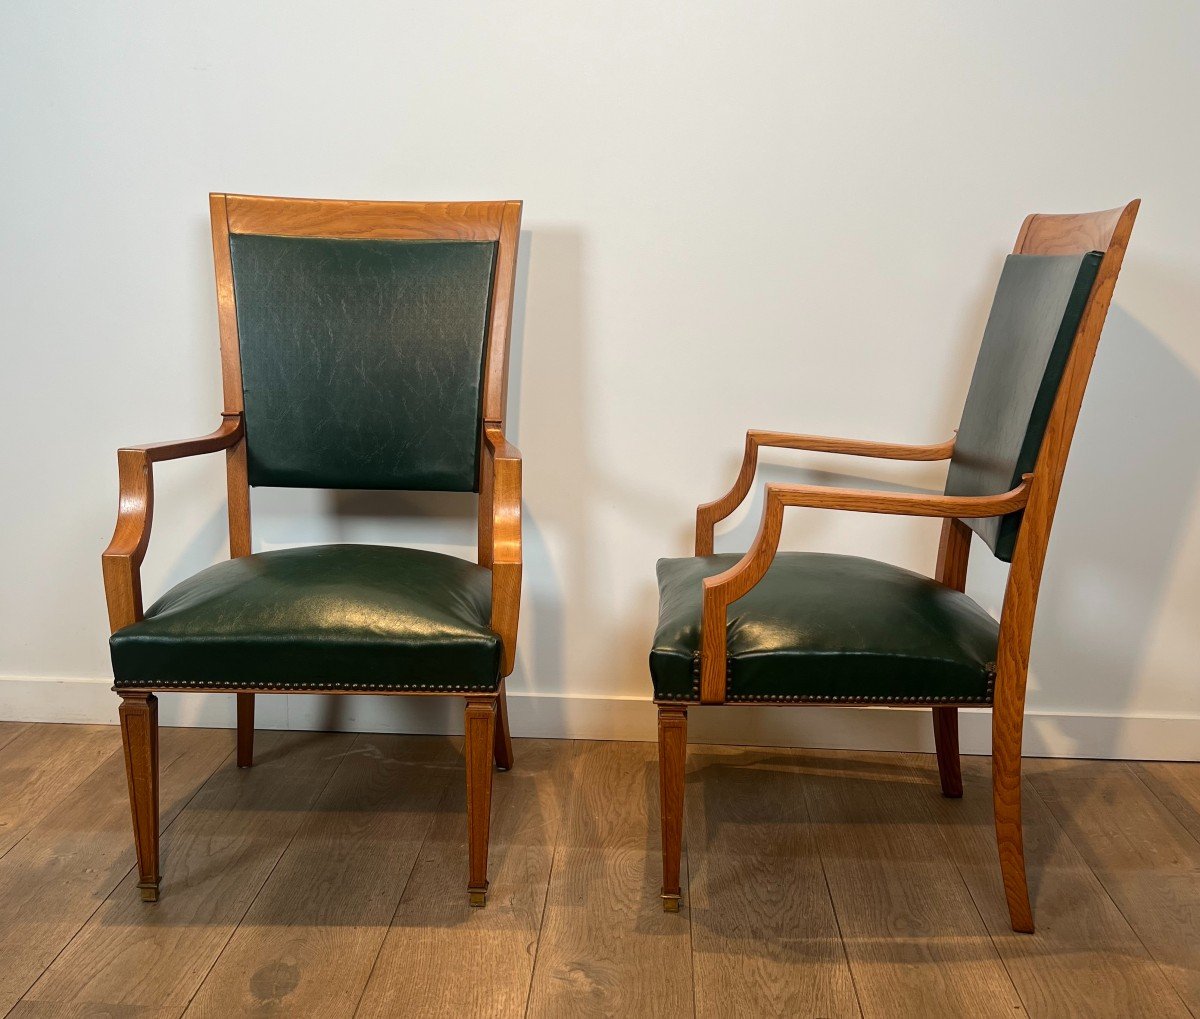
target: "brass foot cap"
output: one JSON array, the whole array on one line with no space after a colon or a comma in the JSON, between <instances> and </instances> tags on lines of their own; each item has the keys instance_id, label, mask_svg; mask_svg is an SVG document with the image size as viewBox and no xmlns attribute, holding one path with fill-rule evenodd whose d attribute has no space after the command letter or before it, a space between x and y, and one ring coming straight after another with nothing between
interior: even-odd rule
<instances>
[{"instance_id":1,"label":"brass foot cap","mask_svg":"<svg viewBox=\"0 0 1200 1019\"><path fill-rule=\"evenodd\" d=\"M678 912L680 908L681 895L677 895L662 894L663 910L667 912Z\"/></svg>"},{"instance_id":2,"label":"brass foot cap","mask_svg":"<svg viewBox=\"0 0 1200 1019\"><path fill-rule=\"evenodd\" d=\"M139 883L139 887L142 901L147 902L154 902L158 901L159 895L159 886L157 882L152 883Z\"/></svg>"},{"instance_id":3,"label":"brass foot cap","mask_svg":"<svg viewBox=\"0 0 1200 1019\"><path fill-rule=\"evenodd\" d=\"M468 888L469 898L469 906L477 908L483 908L486 904L487 885L482 888Z\"/></svg>"}]
</instances>

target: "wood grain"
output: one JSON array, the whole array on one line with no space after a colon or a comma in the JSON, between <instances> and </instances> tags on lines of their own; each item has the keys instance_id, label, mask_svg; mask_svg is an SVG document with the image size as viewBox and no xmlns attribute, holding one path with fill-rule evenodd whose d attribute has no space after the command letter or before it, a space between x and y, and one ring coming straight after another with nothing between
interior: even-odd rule
<instances>
[{"instance_id":1,"label":"wood grain","mask_svg":"<svg viewBox=\"0 0 1200 1019\"><path fill-rule=\"evenodd\" d=\"M1046 427L1010 568L1001 610L992 726L993 805L999 857L1013 930L1033 932L1033 922L1024 867L1021 819L1021 760L1025 698L1031 640L1044 562L1070 446L1102 330L1140 204L1137 199L1120 210L1067 216L1032 215L1023 224L1014 251L1030 254L1059 254L1103 250L1104 255L1087 302Z\"/></svg>"},{"instance_id":2,"label":"wood grain","mask_svg":"<svg viewBox=\"0 0 1200 1019\"><path fill-rule=\"evenodd\" d=\"M468 845L468 878L467 887L470 906L484 907L489 883L487 874L495 748L497 703L494 697L485 698L469 697L466 702L464 725L464 762L466 777L466 794Z\"/></svg>"},{"instance_id":3,"label":"wood grain","mask_svg":"<svg viewBox=\"0 0 1200 1019\"><path fill-rule=\"evenodd\" d=\"M253 764L255 725L255 695L251 693L236 693L237 748L236 761L238 768L250 768Z\"/></svg>"},{"instance_id":4,"label":"wood grain","mask_svg":"<svg viewBox=\"0 0 1200 1019\"><path fill-rule=\"evenodd\" d=\"M778 549L785 507L802 507L897 515L951 518L971 518L995 516L1021 508L1026 504L1031 478L1027 475L1020 485L1008 492L993 497L929 495L801 485L770 484L766 486L762 518L757 536L746 554L729 569L703 580L701 623L701 704L723 704L726 696L726 647L728 606L751 590L766 573Z\"/></svg>"},{"instance_id":5,"label":"wood grain","mask_svg":"<svg viewBox=\"0 0 1200 1019\"><path fill-rule=\"evenodd\" d=\"M941 802L926 765L916 756L891 754L851 754L828 751L798 751L803 769L802 786L863 1014L868 1017L1011 1016L1026 1014L958 870L947 863L948 851L930 807Z\"/></svg>"},{"instance_id":6,"label":"wood grain","mask_svg":"<svg viewBox=\"0 0 1200 1019\"><path fill-rule=\"evenodd\" d=\"M519 450L509 442L498 428L485 427L483 439L483 470L481 474L479 509L479 560L492 570L490 625L501 638L503 646L502 677L508 676L514 668L519 617L522 577L522 459Z\"/></svg>"},{"instance_id":7,"label":"wood grain","mask_svg":"<svg viewBox=\"0 0 1200 1019\"><path fill-rule=\"evenodd\" d=\"M1104 253L1051 410L1034 469L1016 490L952 509L943 497L904 496L803 486L767 485L760 529L752 547L731 569L702 581L700 703L725 703L727 608L764 577L778 548L784 507L791 506L944 517L948 520L995 516L1021 509L1023 518L1010 569L1001 614L993 712L993 803L996 837L1012 929L1028 933L1034 930L1024 863L1021 820L1021 753L1029 650L1046 551L1070 446L1097 346L1141 201L1135 200L1120 208L1095 213L1027 216L1013 248L1017 254L1077 254L1096 250ZM741 470L730 492L716 501L697 508L696 555L712 554L714 524L732 511L749 494L761 445L910 459L943 459L953 454L953 441L939 446L903 447L780 433L750 431ZM961 782L957 773L957 711L952 707L938 707L933 714L944 794L956 797ZM969 539L948 522L944 527L938 569L955 585L964 580Z\"/></svg>"},{"instance_id":8,"label":"wood grain","mask_svg":"<svg viewBox=\"0 0 1200 1019\"><path fill-rule=\"evenodd\" d=\"M1200 762L1136 762L1131 764L1133 771L1171 812L1178 821L1200 842Z\"/></svg>"},{"instance_id":9,"label":"wood grain","mask_svg":"<svg viewBox=\"0 0 1200 1019\"><path fill-rule=\"evenodd\" d=\"M952 859L968 888L1027 1010L1032 1017L1095 1019L1147 1015L1181 1018L1189 1014L1161 970L1087 864L1076 846L1033 789L1025 788L1025 835L1031 884L1035 890L1040 919L1036 933L1031 936L1011 931L1001 878L996 866L989 793L990 777L987 758L964 758L965 795L961 802L935 802L931 804Z\"/></svg>"},{"instance_id":10,"label":"wood grain","mask_svg":"<svg viewBox=\"0 0 1200 1019\"><path fill-rule=\"evenodd\" d=\"M656 754L654 744L583 744L574 763L574 792L555 855L527 1014L531 1016L691 1016L693 1012L692 969L687 905L677 914L663 912L659 903L660 873Z\"/></svg>"},{"instance_id":11,"label":"wood grain","mask_svg":"<svg viewBox=\"0 0 1200 1019\"><path fill-rule=\"evenodd\" d=\"M29 728L29 723L0 721L0 750L23 732Z\"/></svg>"},{"instance_id":12,"label":"wood grain","mask_svg":"<svg viewBox=\"0 0 1200 1019\"><path fill-rule=\"evenodd\" d=\"M697 1016L858 1016L860 1011L812 828L807 817L800 760L789 751L692 746L689 758L690 793L686 808L690 903Z\"/></svg>"},{"instance_id":13,"label":"wood grain","mask_svg":"<svg viewBox=\"0 0 1200 1019\"><path fill-rule=\"evenodd\" d=\"M135 860L129 836L129 807L124 778L125 765L114 727L103 727L111 752L92 773L72 788L0 862L0 986L0 1014L4 1014L25 993L128 873ZM219 730L183 729L163 731L161 818L164 831L222 761L228 757L234 745L229 733ZM0 802L8 798L13 790L0 775ZM53 754L72 757L62 742ZM59 727L35 726L48 731Z\"/></svg>"},{"instance_id":14,"label":"wood grain","mask_svg":"<svg viewBox=\"0 0 1200 1019\"><path fill-rule=\"evenodd\" d=\"M142 618L142 601L140 571L149 543L153 518L154 494L152 467L154 463L225 450L242 440L244 429L240 415L223 417L222 424L210 434L196 438L127 447L118 450L119 508L113 536L102 555L102 567L110 627L113 632Z\"/></svg>"},{"instance_id":15,"label":"wood grain","mask_svg":"<svg viewBox=\"0 0 1200 1019\"><path fill-rule=\"evenodd\" d=\"M158 900L160 876L160 837L158 700L153 694L125 691L122 696L119 712L139 879L138 888L144 901L153 902Z\"/></svg>"},{"instance_id":16,"label":"wood grain","mask_svg":"<svg viewBox=\"0 0 1200 1019\"><path fill-rule=\"evenodd\" d=\"M356 1015L382 1019L395 1015L398 1001L412 1015L523 1016L527 1003L553 859L562 820L571 800L576 746L572 741L520 741L521 767L495 778L490 858L494 886L486 910L464 909L460 872L466 850L465 785L456 774L446 788L431 829L406 886Z\"/></svg>"},{"instance_id":17,"label":"wood grain","mask_svg":"<svg viewBox=\"0 0 1200 1019\"><path fill-rule=\"evenodd\" d=\"M117 1005L86 1003L65 1005L51 1002L23 1001L8 1015L7 1019L176 1019L183 1014L183 1007L148 1007L132 1005Z\"/></svg>"},{"instance_id":18,"label":"wood grain","mask_svg":"<svg viewBox=\"0 0 1200 1019\"><path fill-rule=\"evenodd\" d=\"M93 725L42 724L23 727L0 751L0 858L4 857L52 810L113 753L120 748L113 727Z\"/></svg>"},{"instance_id":19,"label":"wood grain","mask_svg":"<svg viewBox=\"0 0 1200 1019\"><path fill-rule=\"evenodd\" d=\"M262 734L258 766L249 771L238 770L231 761L210 779L163 836L164 879L159 903L143 904L136 895L136 872L124 880L26 995L30 1000L74 1004L187 1006L328 780L351 746L353 735L269 732Z\"/></svg>"},{"instance_id":20,"label":"wood grain","mask_svg":"<svg viewBox=\"0 0 1200 1019\"><path fill-rule=\"evenodd\" d=\"M186 1014L190 1016L313 1015L351 1015L365 986L423 839L437 816L435 808L450 780L457 780L457 750L446 738L391 735L361 735L318 799L201 986Z\"/></svg>"},{"instance_id":21,"label":"wood grain","mask_svg":"<svg viewBox=\"0 0 1200 1019\"><path fill-rule=\"evenodd\" d=\"M1176 992L1194 1014L1200 1013L1200 843L1124 762L1033 761L1029 763L1030 780L1147 949L1155 956Z\"/></svg>"},{"instance_id":22,"label":"wood grain","mask_svg":"<svg viewBox=\"0 0 1200 1019\"><path fill-rule=\"evenodd\" d=\"M523 1016L594 1014L854 1015L857 996L866 1015L1183 1016L1195 972L1200 764L1031 761L1025 785L1029 874L1042 919L1036 936L1011 934L992 838L986 758L963 758L964 799L939 797L934 756L692 747L686 812L685 909L675 916L658 910L657 776L652 746L517 740L520 768L495 777L489 908L471 911L462 898L466 788L456 750L426 760L408 737L354 737L263 732L257 768L237 772L232 731L163 730L160 765L166 878L158 905L136 902L122 756L110 726L110 753L38 820L0 862L0 1015L177 1017L191 1001L196 1012L322 1014L418 1014ZM71 743L61 738L38 755L49 774ZM412 851L423 812L431 819L418 853ZM0 805L11 801L14 786L0 783ZM363 962L381 942L373 968Z\"/></svg>"},{"instance_id":23,"label":"wood grain","mask_svg":"<svg viewBox=\"0 0 1200 1019\"><path fill-rule=\"evenodd\" d=\"M441 240L498 240L507 208L520 202L393 202L287 198L228 194L212 196L226 201L228 228L231 233L371 239Z\"/></svg>"},{"instance_id":24,"label":"wood grain","mask_svg":"<svg viewBox=\"0 0 1200 1019\"><path fill-rule=\"evenodd\" d=\"M681 862L683 835L685 788L687 761L687 708L681 705L659 705L658 710L658 744L660 827L662 843L663 876L661 895L664 910L677 913L681 900Z\"/></svg>"},{"instance_id":25,"label":"wood grain","mask_svg":"<svg viewBox=\"0 0 1200 1019\"><path fill-rule=\"evenodd\" d=\"M733 513L750 492L757 467L759 448L769 447L908 461L939 461L948 459L953 453L954 439L932 445L911 445L751 429L746 435L743 459L737 478L729 491L718 499L698 507L696 517L695 556L713 555L715 525Z\"/></svg>"},{"instance_id":26,"label":"wood grain","mask_svg":"<svg viewBox=\"0 0 1200 1019\"><path fill-rule=\"evenodd\" d=\"M958 707L941 706L932 708L935 743L941 788L944 796L951 798L961 797L963 792L959 754ZM965 591L971 545L972 531L962 519L948 518L943 521L934 577L937 581L957 591Z\"/></svg>"}]
</instances>

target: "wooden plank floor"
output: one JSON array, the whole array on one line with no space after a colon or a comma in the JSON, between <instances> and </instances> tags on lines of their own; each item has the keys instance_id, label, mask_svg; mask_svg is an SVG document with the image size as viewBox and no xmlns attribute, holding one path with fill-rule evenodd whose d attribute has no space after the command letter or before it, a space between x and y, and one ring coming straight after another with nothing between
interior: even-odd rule
<instances>
[{"instance_id":1,"label":"wooden plank floor","mask_svg":"<svg viewBox=\"0 0 1200 1019\"><path fill-rule=\"evenodd\" d=\"M267 1015L378 1016L1200 1016L1200 765L1028 760L1025 785L1027 843L1038 932L1031 937L1010 932L995 858L987 758L964 758L964 799L949 801L938 795L936 763L927 755L694 746L690 749L685 817L684 905L676 916L660 911L656 749L650 744L517 740L515 770L495 776L489 905L482 911L466 906L464 787L460 739L261 731L253 770L234 768L232 732L165 729L162 735L163 889L159 904L143 904L137 895L122 758L115 728L0 723L0 1015L31 1017Z\"/></svg>"}]
</instances>

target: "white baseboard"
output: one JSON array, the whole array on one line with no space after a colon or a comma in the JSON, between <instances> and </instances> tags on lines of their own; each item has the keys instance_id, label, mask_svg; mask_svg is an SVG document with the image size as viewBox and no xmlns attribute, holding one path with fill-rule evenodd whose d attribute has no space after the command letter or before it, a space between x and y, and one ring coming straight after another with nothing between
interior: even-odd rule
<instances>
[{"instance_id":1,"label":"white baseboard","mask_svg":"<svg viewBox=\"0 0 1200 1019\"><path fill-rule=\"evenodd\" d=\"M892 709L824 707L797 709L737 706L690 710L689 741L695 743L930 752L933 748L929 709ZM1026 756L1160 760L1200 760L1200 716L1121 716L1030 711L1026 717L1024 748ZM461 700L457 698L420 698L291 694L259 696L256 706L257 728L453 734L462 732ZM511 727L515 736L576 739L653 741L656 737L656 714L648 698L518 693L509 696ZM0 677L0 720L88 723L116 723L118 701L108 680ZM226 694L160 694L160 722L169 726L234 727L234 698ZM990 711L964 708L960 713L961 747L965 754L987 754L990 748Z\"/></svg>"}]
</instances>

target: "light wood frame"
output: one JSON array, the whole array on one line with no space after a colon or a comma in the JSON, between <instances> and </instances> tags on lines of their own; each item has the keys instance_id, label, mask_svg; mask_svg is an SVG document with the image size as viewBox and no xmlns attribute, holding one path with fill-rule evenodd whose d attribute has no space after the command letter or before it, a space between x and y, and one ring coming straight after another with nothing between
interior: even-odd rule
<instances>
[{"instance_id":1,"label":"light wood frame","mask_svg":"<svg viewBox=\"0 0 1200 1019\"><path fill-rule=\"evenodd\" d=\"M251 555L251 520L239 340L229 240L231 234L340 238L473 240L496 242L483 378L477 560L492 573L491 625L502 641L502 677L496 694L468 694L465 715L468 794L469 900L473 906L486 903L492 762L505 771L514 764L504 685L514 666L522 581L521 514L522 462L520 451L504 435L512 309L522 203L517 201L477 202L396 202L340 201L211 194L210 207L218 309L224 406L221 426L200 438L122 448L118 452L120 498L116 529L101 559L110 626L113 632L143 618L140 568L148 548L153 514L153 463L225 450L230 558ZM121 719L142 895L149 902L158 898L157 688L121 689ZM239 689L221 686L209 692L237 693L237 766L253 764L254 693L287 693L286 689ZM436 691L394 691L402 696L447 696Z\"/></svg>"},{"instance_id":2,"label":"light wood frame","mask_svg":"<svg viewBox=\"0 0 1200 1019\"><path fill-rule=\"evenodd\" d=\"M1057 215L1032 214L1024 220L1013 250L1017 254L1058 255L1100 251L1104 254L1050 415L1034 470L1013 491L982 497L906 494L797 485L767 484L760 527L752 546L733 567L703 581L700 662L700 705L725 704L727 608L763 578L778 549L784 508L801 507L943 518L935 579L957 590L964 590L972 532L963 519L991 517L1022 509L1022 522L1009 572L1000 620L993 713L993 797L998 853L1012 929L1033 932L1024 856L1021 816L1021 750L1029 651L1042 570L1069 450L1092 363L1140 202L1135 200L1122 207L1097 213ZM932 445L902 445L754 430L747 433L743 463L734 485L726 495L697 509L695 554L712 555L715 524L732 513L752 489L760 446L915 461L942 461L953 456L954 438ZM659 701L659 737L664 866L663 903L667 910L678 910L687 703ZM932 708L940 781L945 796L962 796L956 704L940 704Z\"/></svg>"}]
</instances>

